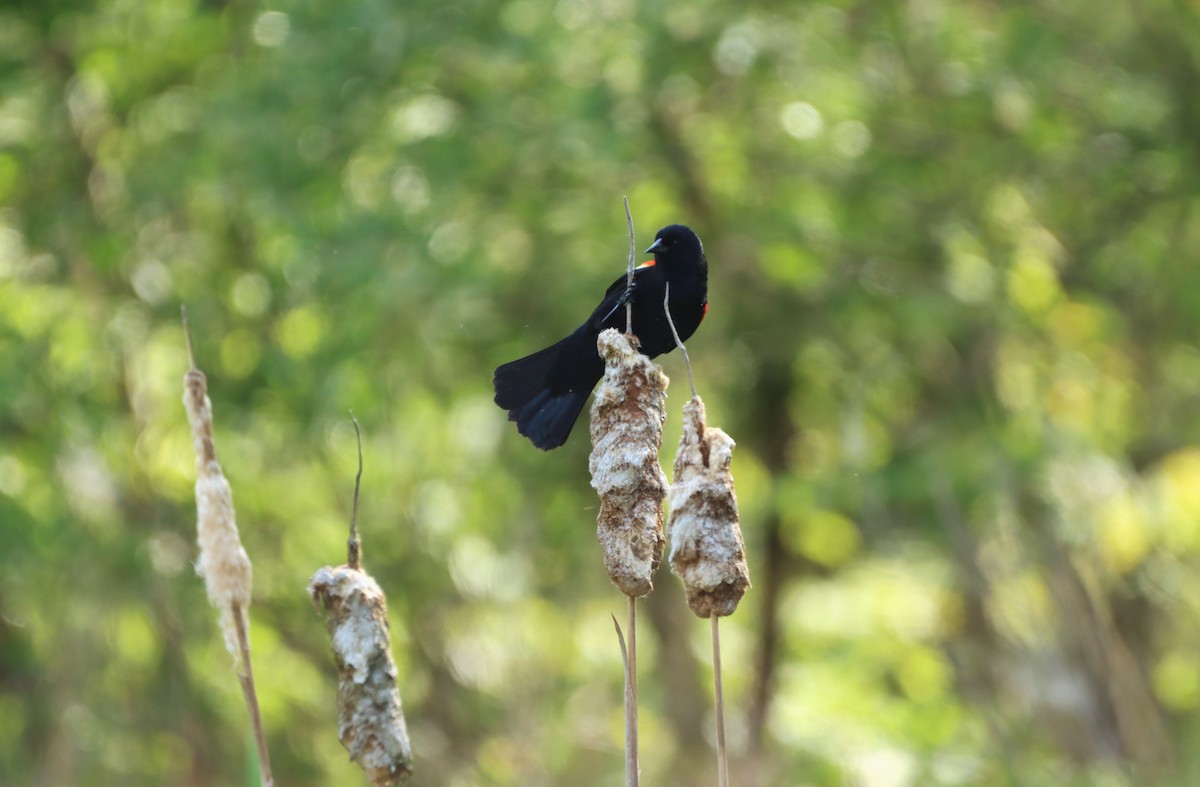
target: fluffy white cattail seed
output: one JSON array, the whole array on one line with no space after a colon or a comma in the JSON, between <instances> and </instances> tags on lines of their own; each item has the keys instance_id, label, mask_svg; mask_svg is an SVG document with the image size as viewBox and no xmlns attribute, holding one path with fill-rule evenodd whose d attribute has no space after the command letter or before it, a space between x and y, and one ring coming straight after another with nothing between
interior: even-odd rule
<instances>
[{"instance_id":1,"label":"fluffy white cattail seed","mask_svg":"<svg viewBox=\"0 0 1200 787\"><path fill-rule=\"evenodd\" d=\"M338 674L339 739L374 787L400 783L412 775L412 752L397 686L397 670L391 654L386 598L375 580L362 570L345 566L320 568L307 587L314 603L320 602L327 612L327 626L331 637Z\"/></svg>"},{"instance_id":2,"label":"fluffy white cattail seed","mask_svg":"<svg viewBox=\"0 0 1200 787\"><path fill-rule=\"evenodd\" d=\"M661 561L664 549L663 506L667 483L658 459L665 413L666 390L669 380L659 367L637 351L628 337L611 328L598 337L598 350L606 365L605 375L595 395L591 413L591 436L593 447L589 462L592 484L601 499L596 531L604 553L605 566L613 583L629 597L644 596L653 590L652 575Z\"/></svg>"},{"instance_id":3,"label":"fluffy white cattail seed","mask_svg":"<svg viewBox=\"0 0 1200 787\"><path fill-rule=\"evenodd\" d=\"M220 624L227 649L234 657L240 672L245 673L237 632L239 624L248 629L248 610L251 598L252 572L250 560L239 539L230 485L224 476L215 454L211 402L207 395L205 375L196 368L185 374L183 402L190 422L196 456L197 478L195 488L199 553L196 570L204 579L209 600L220 612Z\"/></svg>"},{"instance_id":4,"label":"fluffy white cattail seed","mask_svg":"<svg viewBox=\"0 0 1200 787\"><path fill-rule=\"evenodd\" d=\"M670 516L668 527L671 543L670 559L672 570L684 582L689 606L700 617L727 616L733 613L750 583L730 466L735 442L721 429L706 427L704 402L696 395L684 407L684 427L674 468L674 481L668 493Z\"/></svg>"}]
</instances>

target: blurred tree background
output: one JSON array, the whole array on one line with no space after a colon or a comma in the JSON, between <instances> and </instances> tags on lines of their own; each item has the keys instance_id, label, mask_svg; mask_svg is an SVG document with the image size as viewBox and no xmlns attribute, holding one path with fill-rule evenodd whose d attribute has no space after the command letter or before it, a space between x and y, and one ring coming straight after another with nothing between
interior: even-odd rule
<instances>
[{"instance_id":1,"label":"blurred tree background","mask_svg":"<svg viewBox=\"0 0 1200 787\"><path fill-rule=\"evenodd\" d=\"M343 559L355 464L351 409L367 433L361 524L367 566L389 595L396 657L422 785L615 785L623 774L620 657L608 614L624 608L600 566L584 426L554 455L532 449L491 402L490 370L571 330L625 265L624 193L630 196L643 248L664 223L695 226L711 258L711 315L689 345L712 422L730 431L754 588L722 630L734 782L747 785L1192 785L1200 782L1200 202L1200 10L1186 0L734 3L613 0L486 1L25 0L0 6L0 782L15 785L226 785L253 777L246 714L194 561L193 457L180 398L186 356L177 310L186 302L214 401L218 444L256 576L251 638L276 777L283 786L361 783L335 737L334 674L322 623L304 592L312 571ZM642 762L646 784L714 783L707 625L688 613L677 581L664 570L641 618ZM663 359L674 383L663 463L673 458L685 377L676 353Z\"/></svg>"}]
</instances>

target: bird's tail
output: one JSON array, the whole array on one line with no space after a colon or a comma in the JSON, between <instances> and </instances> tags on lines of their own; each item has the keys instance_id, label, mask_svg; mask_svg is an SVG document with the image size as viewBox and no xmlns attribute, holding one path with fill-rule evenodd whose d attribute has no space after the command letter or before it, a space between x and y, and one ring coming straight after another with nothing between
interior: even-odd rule
<instances>
[{"instance_id":1,"label":"bird's tail","mask_svg":"<svg viewBox=\"0 0 1200 787\"><path fill-rule=\"evenodd\" d=\"M541 351L498 367L494 374L495 403L508 411L510 421L516 421L519 433L530 439L536 447L547 450L561 446L567 439L597 379L575 379L578 365L574 356L578 353L577 336L573 335Z\"/></svg>"}]
</instances>

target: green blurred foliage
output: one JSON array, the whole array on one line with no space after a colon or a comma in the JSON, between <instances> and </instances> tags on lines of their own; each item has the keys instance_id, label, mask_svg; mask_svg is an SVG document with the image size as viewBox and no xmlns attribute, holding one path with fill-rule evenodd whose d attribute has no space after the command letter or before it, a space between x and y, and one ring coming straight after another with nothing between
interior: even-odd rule
<instances>
[{"instance_id":1,"label":"green blurred foliage","mask_svg":"<svg viewBox=\"0 0 1200 787\"><path fill-rule=\"evenodd\" d=\"M252 633L256 673L278 781L291 786L359 783L336 737L333 670L322 623L303 592L309 574L343 555L354 468L353 409L367 434L361 520L367 566L389 595L396 657L422 784L614 784L622 775L621 665L608 614L624 607L604 576L594 542L585 427L553 456L531 449L491 403L490 369L570 331L625 263L622 194L630 195L641 241L676 220L698 229L712 262L711 315L689 347L711 419L739 439L734 461L754 588L722 630L734 780L761 785L1192 785L1200 775L1200 421L1194 416L1200 391L1200 15L1194 2L984 2L683 4L624 0L457 2L24 1L0 7L0 780L13 784L232 784L251 773L245 709L193 563L193 458L180 398L186 360L177 307L186 302L216 411L217 442L256 575ZM664 571L641 619L642 763L646 784L705 784L713 780L707 626L689 616L676 581ZM683 367L666 357L677 412ZM667 465L680 425L667 424Z\"/></svg>"}]
</instances>

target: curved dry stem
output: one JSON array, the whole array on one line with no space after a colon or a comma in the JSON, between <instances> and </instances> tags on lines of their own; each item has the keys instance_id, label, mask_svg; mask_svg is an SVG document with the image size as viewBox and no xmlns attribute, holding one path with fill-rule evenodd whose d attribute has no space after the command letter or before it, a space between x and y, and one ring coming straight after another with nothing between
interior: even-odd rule
<instances>
[{"instance_id":1,"label":"curved dry stem","mask_svg":"<svg viewBox=\"0 0 1200 787\"><path fill-rule=\"evenodd\" d=\"M669 282L667 282L665 287L664 308L665 315L677 347L679 348L682 354L688 374L691 392L694 399L698 396L691 363L687 350L673 322L669 308L670 288Z\"/></svg>"}]
</instances>

